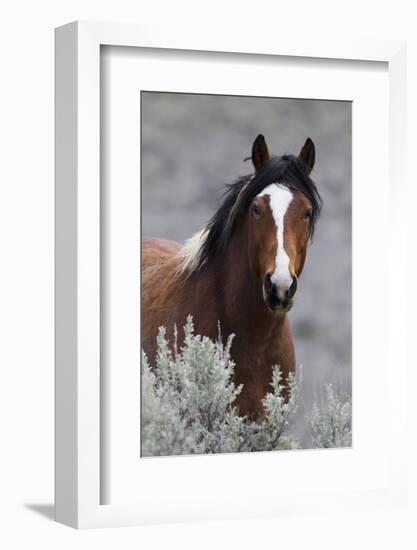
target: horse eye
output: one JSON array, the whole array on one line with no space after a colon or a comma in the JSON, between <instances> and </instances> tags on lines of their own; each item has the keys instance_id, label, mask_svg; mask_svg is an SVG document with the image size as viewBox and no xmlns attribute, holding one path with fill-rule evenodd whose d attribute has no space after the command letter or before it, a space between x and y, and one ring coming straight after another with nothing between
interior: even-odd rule
<instances>
[{"instance_id":1,"label":"horse eye","mask_svg":"<svg viewBox=\"0 0 417 550\"><path fill-rule=\"evenodd\" d=\"M252 210L255 216L259 216L261 214L261 210L258 204L257 203L253 203L252 208Z\"/></svg>"},{"instance_id":2,"label":"horse eye","mask_svg":"<svg viewBox=\"0 0 417 550\"><path fill-rule=\"evenodd\" d=\"M311 210L307 210L304 215L304 219L308 221L311 221L312 215Z\"/></svg>"}]
</instances>

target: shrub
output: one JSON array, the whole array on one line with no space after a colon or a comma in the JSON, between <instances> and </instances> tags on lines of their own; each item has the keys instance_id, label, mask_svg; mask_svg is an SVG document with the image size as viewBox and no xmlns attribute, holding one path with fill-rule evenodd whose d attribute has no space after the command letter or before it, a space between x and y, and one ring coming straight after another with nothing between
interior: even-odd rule
<instances>
[{"instance_id":1,"label":"shrub","mask_svg":"<svg viewBox=\"0 0 417 550\"><path fill-rule=\"evenodd\" d=\"M295 377L290 375L287 382L289 399L285 400L281 373L278 367L274 367L270 393L263 400L265 415L259 422L238 415L234 402L241 389L233 383L234 364L230 354L233 336L223 345L219 328L219 336L216 341L195 334L192 319L189 315L184 328L185 336L181 349L177 349L177 335L175 331L173 349L168 344L165 327L160 327L157 339L157 351L156 364L151 368L145 353L142 354L142 399L141 442L142 456L159 456L208 453L246 452L300 448L292 430L297 410L299 390ZM327 446L333 433L325 423L331 421L341 428L343 421L337 414L347 415L347 409L338 407L334 396L332 404L323 410L314 407L307 421L312 429L315 446Z\"/></svg>"},{"instance_id":2,"label":"shrub","mask_svg":"<svg viewBox=\"0 0 417 550\"><path fill-rule=\"evenodd\" d=\"M323 448L348 447L352 445L351 418L351 402L349 396L337 393L332 384L325 384L321 397L320 406L314 403L311 411L307 416L307 420L309 427L314 448Z\"/></svg>"}]
</instances>

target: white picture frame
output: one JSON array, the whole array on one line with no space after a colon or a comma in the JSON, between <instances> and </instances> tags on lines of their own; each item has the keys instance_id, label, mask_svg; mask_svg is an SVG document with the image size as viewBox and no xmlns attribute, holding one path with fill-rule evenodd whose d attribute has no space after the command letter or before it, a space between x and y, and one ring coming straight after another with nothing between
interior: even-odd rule
<instances>
[{"instance_id":1,"label":"white picture frame","mask_svg":"<svg viewBox=\"0 0 417 550\"><path fill-rule=\"evenodd\" d=\"M257 36L240 36L221 29L215 34L204 28L181 33L176 29L107 23L74 22L56 30L56 274L56 470L56 490L55 501L57 521L77 528L127 525L162 521L244 516L246 511L231 500L221 499L201 507L200 512L188 516L175 502L175 495L168 495L165 509L159 512L152 505L146 510L135 504L101 504L100 385L100 46L105 45L246 54L386 62L389 70L389 130L390 192L396 203L391 222L392 234L405 245L396 249L396 265L405 266L406 247L405 226L401 198L404 192L405 118L405 45L400 42L377 41L347 42L331 42L294 39L294 43L280 43L279 37ZM404 499L406 490L404 437L401 419L405 419L405 409L401 406L397 412L396 449L389 457L389 471L385 488L354 493L289 495L284 502L267 503L259 508L257 515L307 511L320 509L397 504ZM406 381L406 363L405 342L399 342L396 394L405 395ZM405 268L400 268L398 276L405 281ZM400 315L406 316L400 305Z\"/></svg>"}]
</instances>

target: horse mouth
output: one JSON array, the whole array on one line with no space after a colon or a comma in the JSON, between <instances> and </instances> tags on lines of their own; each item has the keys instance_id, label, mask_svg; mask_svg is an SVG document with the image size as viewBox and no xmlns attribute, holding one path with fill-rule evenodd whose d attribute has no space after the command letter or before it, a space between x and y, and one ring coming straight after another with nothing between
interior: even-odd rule
<instances>
[{"instance_id":1,"label":"horse mouth","mask_svg":"<svg viewBox=\"0 0 417 550\"><path fill-rule=\"evenodd\" d=\"M285 313L289 312L292 308L294 304L294 298L288 298L284 300L280 300L275 294L267 294L264 289L264 299L265 303L269 310L275 313Z\"/></svg>"},{"instance_id":2,"label":"horse mouth","mask_svg":"<svg viewBox=\"0 0 417 550\"><path fill-rule=\"evenodd\" d=\"M271 305L267 304L270 310L274 312L275 313L287 313L291 310L293 306L293 302L292 302L285 306L281 305L280 305L273 307Z\"/></svg>"}]
</instances>

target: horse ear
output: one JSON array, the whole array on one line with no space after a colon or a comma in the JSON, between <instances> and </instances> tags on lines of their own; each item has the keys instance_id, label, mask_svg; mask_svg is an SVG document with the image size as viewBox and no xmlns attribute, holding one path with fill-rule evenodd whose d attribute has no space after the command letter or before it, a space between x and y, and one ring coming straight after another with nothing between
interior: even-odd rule
<instances>
[{"instance_id":1,"label":"horse ear","mask_svg":"<svg viewBox=\"0 0 417 550\"><path fill-rule=\"evenodd\" d=\"M259 134L256 138L253 144L252 149L252 154L251 158L256 171L258 171L269 158L269 153L265 139L263 135Z\"/></svg>"},{"instance_id":2,"label":"horse ear","mask_svg":"<svg viewBox=\"0 0 417 550\"><path fill-rule=\"evenodd\" d=\"M314 167L315 161L315 147L313 141L308 137L305 143L300 152L299 157L305 164L307 168L309 175Z\"/></svg>"}]
</instances>

